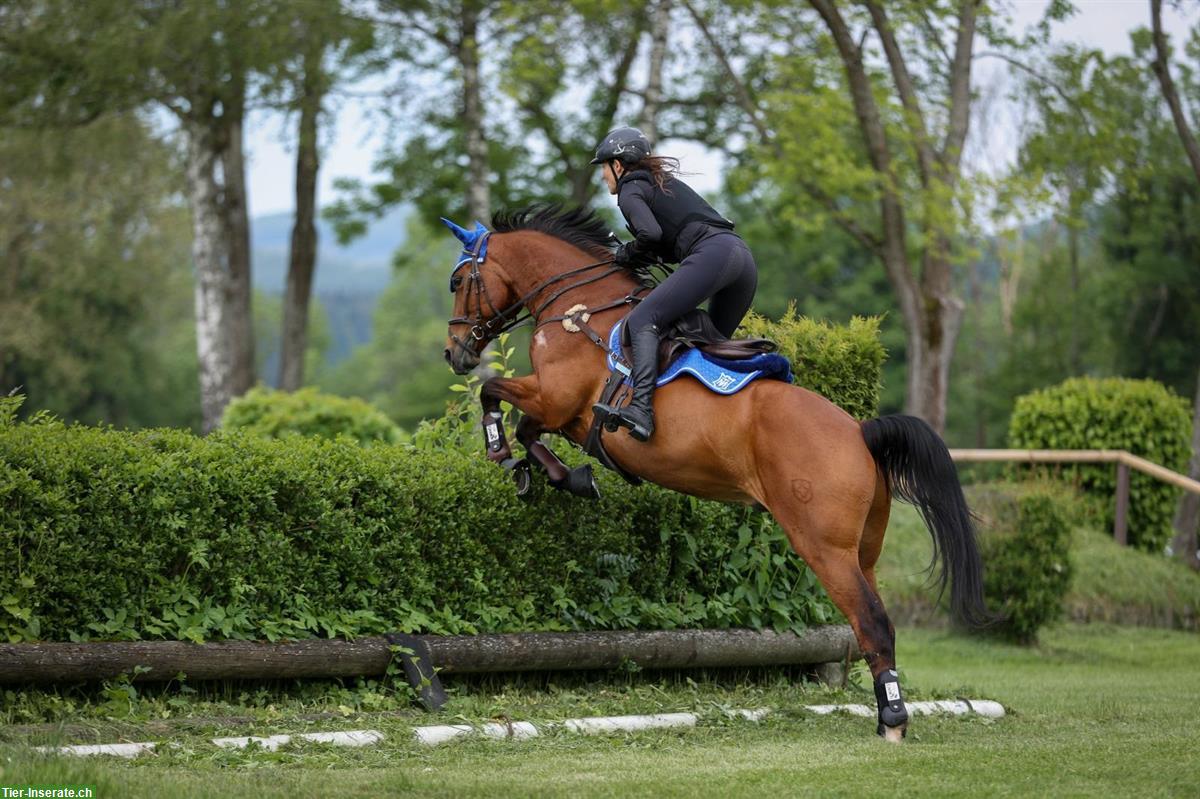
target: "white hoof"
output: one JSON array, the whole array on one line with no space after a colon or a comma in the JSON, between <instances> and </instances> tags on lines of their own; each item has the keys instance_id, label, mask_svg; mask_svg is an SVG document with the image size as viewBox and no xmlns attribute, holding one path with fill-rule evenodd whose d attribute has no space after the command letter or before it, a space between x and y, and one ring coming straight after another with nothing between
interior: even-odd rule
<instances>
[{"instance_id":1,"label":"white hoof","mask_svg":"<svg viewBox=\"0 0 1200 799\"><path fill-rule=\"evenodd\" d=\"M884 740L890 743L898 744L902 742L905 734L906 727L902 726L894 727L886 727L885 725L883 736Z\"/></svg>"}]
</instances>

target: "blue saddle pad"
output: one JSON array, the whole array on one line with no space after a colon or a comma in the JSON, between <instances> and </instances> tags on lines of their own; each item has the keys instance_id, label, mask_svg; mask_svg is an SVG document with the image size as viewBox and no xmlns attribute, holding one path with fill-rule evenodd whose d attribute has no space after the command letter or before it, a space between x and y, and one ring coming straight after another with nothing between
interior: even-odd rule
<instances>
[{"instance_id":1,"label":"blue saddle pad","mask_svg":"<svg viewBox=\"0 0 1200 799\"><path fill-rule=\"evenodd\" d=\"M657 379L656 385L662 386L683 374L691 375L712 391L724 395L734 394L756 379L760 378L781 380L790 383L794 380L788 359L777 353L763 353L745 360L726 360L707 355L697 349L688 349L673 360ZM609 337L608 367L612 371L618 371L626 376L625 382L629 383L629 368L615 359L622 354L621 339L622 320L615 325Z\"/></svg>"}]
</instances>

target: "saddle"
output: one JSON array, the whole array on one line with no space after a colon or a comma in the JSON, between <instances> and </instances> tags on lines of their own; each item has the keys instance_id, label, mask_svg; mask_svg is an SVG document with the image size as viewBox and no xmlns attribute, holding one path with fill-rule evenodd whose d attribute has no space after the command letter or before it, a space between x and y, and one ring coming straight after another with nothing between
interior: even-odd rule
<instances>
[{"instance_id":1,"label":"saddle","mask_svg":"<svg viewBox=\"0 0 1200 799\"><path fill-rule=\"evenodd\" d=\"M661 386L684 374L690 375L711 391L723 395L735 394L755 379L775 379L791 383L793 378L789 361L777 352L775 342L758 338L731 340L721 334L704 310L692 310L663 331L660 342L657 385ZM630 396L629 367L622 349L630 345L624 318L615 325L606 341L577 317L578 328L606 352L610 375L601 393L600 403L620 406ZM609 456L602 443L602 433L612 422L595 416L582 449L634 485L641 484L641 479L625 470Z\"/></svg>"},{"instance_id":2,"label":"saddle","mask_svg":"<svg viewBox=\"0 0 1200 799\"><path fill-rule=\"evenodd\" d=\"M673 322L661 333L658 355L658 370L661 374L679 356L689 349L697 349L706 355L721 361L741 361L777 351L777 345L772 341L760 338L730 339L717 330L708 313L702 309L694 309ZM630 347L629 332L622 322L621 327L621 347Z\"/></svg>"},{"instance_id":3,"label":"saddle","mask_svg":"<svg viewBox=\"0 0 1200 799\"><path fill-rule=\"evenodd\" d=\"M663 332L660 340L656 385L662 386L683 375L689 375L710 390L721 395L735 394L756 379L776 379L791 383L793 379L790 362L776 350L774 342L758 338L734 340L728 339L717 330L706 311L694 309ZM630 365L625 355L629 339L623 319L614 327L604 348L608 353L607 364L616 382L629 375Z\"/></svg>"}]
</instances>

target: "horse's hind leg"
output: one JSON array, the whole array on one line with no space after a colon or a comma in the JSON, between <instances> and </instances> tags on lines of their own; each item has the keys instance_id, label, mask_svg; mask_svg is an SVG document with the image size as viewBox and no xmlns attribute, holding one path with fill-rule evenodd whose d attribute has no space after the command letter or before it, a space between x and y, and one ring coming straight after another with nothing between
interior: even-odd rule
<instances>
[{"instance_id":1,"label":"horse's hind leg","mask_svg":"<svg viewBox=\"0 0 1200 799\"><path fill-rule=\"evenodd\" d=\"M865 529L861 506L838 506L832 499L822 503L803 496L798 500L792 493L782 498L768 499L768 506L789 537L794 549L813 570L834 603L850 622L873 677L878 707L878 733L891 741L899 741L906 732L908 718L895 668L894 630L873 583L873 566L883 534L878 531L878 543L872 540L865 571L860 543ZM868 526L878 527L879 514L867 513Z\"/></svg>"}]
</instances>

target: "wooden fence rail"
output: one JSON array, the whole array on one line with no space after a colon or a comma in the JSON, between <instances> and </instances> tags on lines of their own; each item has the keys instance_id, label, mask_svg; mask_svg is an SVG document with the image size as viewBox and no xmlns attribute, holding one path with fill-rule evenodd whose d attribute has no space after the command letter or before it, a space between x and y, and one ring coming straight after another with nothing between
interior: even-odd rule
<instances>
[{"instance_id":1,"label":"wooden fence rail","mask_svg":"<svg viewBox=\"0 0 1200 799\"><path fill-rule=\"evenodd\" d=\"M950 449L950 456L957 462L1077 463L1116 463L1117 481L1115 502L1114 539L1122 545L1127 545L1127 526L1129 491L1129 472L1131 468L1190 492L1200 494L1200 482L1123 450L1032 450L1010 449Z\"/></svg>"}]
</instances>

